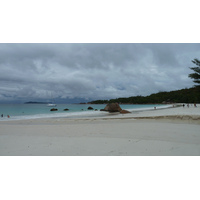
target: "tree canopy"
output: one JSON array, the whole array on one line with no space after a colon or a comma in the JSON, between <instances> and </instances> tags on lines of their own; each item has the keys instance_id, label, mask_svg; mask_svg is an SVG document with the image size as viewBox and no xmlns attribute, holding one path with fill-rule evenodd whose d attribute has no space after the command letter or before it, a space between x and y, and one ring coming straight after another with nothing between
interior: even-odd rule
<instances>
[{"instance_id":1,"label":"tree canopy","mask_svg":"<svg viewBox=\"0 0 200 200\"><path fill-rule=\"evenodd\" d=\"M196 67L191 67L189 68L195 72L195 73L188 74L190 75L188 76L192 79L194 79L193 82L199 84L194 86L198 86L199 88L200 84L200 60L196 59L195 59L191 61L196 65L198 66Z\"/></svg>"},{"instance_id":2,"label":"tree canopy","mask_svg":"<svg viewBox=\"0 0 200 200\"><path fill-rule=\"evenodd\" d=\"M149 95L150 96L134 96L126 98L121 98L106 100L98 100L90 102L90 103L95 104L104 104L117 102L123 104L148 104L167 103L200 103L200 94L198 88L192 88L186 89L188 88L179 90L167 92L161 92Z\"/></svg>"},{"instance_id":3,"label":"tree canopy","mask_svg":"<svg viewBox=\"0 0 200 200\"><path fill-rule=\"evenodd\" d=\"M155 94L151 94L151 95L145 97L143 96L134 96L126 98L121 98L106 100L98 100L90 102L90 103L95 104L99 104L112 103L116 102L124 104L136 104L165 103L200 103L200 60L196 59L192 60L192 62L197 66L195 67L191 67L189 68L195 72L190 74L189 73L188 77L195 80L192 82L197 83L196 87L185 89L167 92L159 92Z\"/></svg>"}]
</instances>

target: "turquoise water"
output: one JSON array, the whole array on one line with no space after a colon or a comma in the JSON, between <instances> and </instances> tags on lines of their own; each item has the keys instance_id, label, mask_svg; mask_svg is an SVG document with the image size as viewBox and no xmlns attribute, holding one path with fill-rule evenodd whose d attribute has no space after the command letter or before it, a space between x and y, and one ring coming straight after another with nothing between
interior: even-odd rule
<instances>
[{"instance_id":1,"label":"turquoise water","mask_svg":"<svg viewBox=\"0 0 200 200\"><path fill-rule=\"evenodd\" d=\"M107 115L109 113L100 111L98 110L105 108L106 104L91 104L93 105L87 104L58 104L56 108L59 110L57 111L52 112L49 110L53 107L49 107L45 104L0 104L0 115L3 114L3 117L0 117L0 120L7 120L14 119L12 120L25 119L43 118L56 117L76 118L83 117L99 117ZM132 105L120 105L121 108L124 109L131 111L138 111L150 109L154 109L154 107L160 108L165 107L167 106L165 105L136 105L130 104ZM99 111L90 110L86 109L90 106L97 110ZM67 109L66 108L70 110L68 111L63 111L63 109ZM11 116L9 117L11 118L7 118L7 115Z\"/></svg>"}]
</instances>

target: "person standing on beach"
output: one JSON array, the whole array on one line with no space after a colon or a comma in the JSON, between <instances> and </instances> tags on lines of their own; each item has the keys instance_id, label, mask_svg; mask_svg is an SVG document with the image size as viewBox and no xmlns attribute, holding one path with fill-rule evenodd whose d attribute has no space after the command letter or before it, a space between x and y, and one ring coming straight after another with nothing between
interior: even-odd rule
<instances>
[{"instance_id":1,"label":"person standing on beach","mask_svg":"<svg viewBox=\"0 0 200 200\"><path fill-rule=\"evenodd\" d=\"M1 117L3 117L3 114L1 114Z\"/></svg>"}]
</instances>

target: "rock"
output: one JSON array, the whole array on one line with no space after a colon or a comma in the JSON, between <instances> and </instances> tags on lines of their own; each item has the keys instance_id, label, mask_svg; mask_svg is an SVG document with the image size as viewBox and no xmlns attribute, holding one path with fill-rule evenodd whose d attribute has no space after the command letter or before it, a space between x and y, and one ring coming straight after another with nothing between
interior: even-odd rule
<instances>
[{"instance_id":1,"label":"rock","mask_svg":"<svg viewBox=\"0 0 200 200\"><path fill-rule=\"evenodd\" d=\"M92 107L88 107L88 110L93 110L93 108Z\"/></svg>"},{"instance_id":2,"label":"rock","mask_svg":"<svg viewBox=\"0 0 200 200\"><path fill-rule=\"evenodd\" d=\"M125 114L132 113L126 110L121 110L120 112L121 114Z\"/></svg>"},{"instance_id":3,"label":"rock","mask_svg":"<svg viewBox=\"0 0 200 200\"><path fill-rule=\"evenodd\" d=\"M53 108L49 111L57 111L59 109Z\"/></svg>"},{"instance_id":4,"label":"rock","mask_svg":"<svg viewBox=\"0 0 200 200\"><path fill-rule=\"evenodd\" d=\"M69 111L69 109L65 108L67 109L62 110L65 111Z\"/></svg>"},{"instance_id":5,"label":"rock","mask_svg":"<svg viewBox=\"0 0 200 200\"><path fill-rule=\"evenodd\" d=\"M113 112L120 112L122 110L118 103L109 103L109 105L108 103L104 109L104 111Z\"/></svg>"}]
</instances>

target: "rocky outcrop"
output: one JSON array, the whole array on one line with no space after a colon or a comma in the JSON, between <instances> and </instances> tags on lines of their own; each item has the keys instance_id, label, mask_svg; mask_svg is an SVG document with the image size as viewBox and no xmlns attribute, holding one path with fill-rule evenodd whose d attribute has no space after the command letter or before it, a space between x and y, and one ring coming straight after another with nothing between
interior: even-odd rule
<instances>
[{"instance_id":1,"label":"rocky outcrop","mask_svg":"<svg viewBox=\"0 0 200 200\"><path fill-rule=\"evenodd\" d=\"M88 106L88 110L93 110L95 108L89 107Z\"/></svg>"},{"instance_id":2,"label":"rocky outcrop","mask_svg":"<svg viewBox=\"0 0 200 200\"><path fill-rule=\"evenodd\" d=\"M62 111L69 111L69 109L67 108Z\"/></svg>"},{"instance_id":3,"label":"rocky outcrop","mask_svg":"<svg viewBox=\"0 0 200 200\"><path fill-rule=\"evenodd\" d=\"M126 110L121 110L120 112L121 114L125 114L132 113Z\"/></svg>"},{"instance_id":4,"label":"rocky outcrop","mask_svg":"<svg viewBox=\"0 0 200 200\"><path fill-rule=\"evenodd\" d=\"M104 107L103 111L114 112L120 112L122 110L118 103L110 103L108 104L107 104L105 108Z\"/></svg>"},{"instance_id":5,"label":"rocky outcrop","mask_svg":"<svg viewBox=\"0 0 200 200\"><path fill-rule=\"evenodd\" d=\"M57 110L59 109L53 108L49 111L59 111Z\"/></svg>"}]
</instances>

